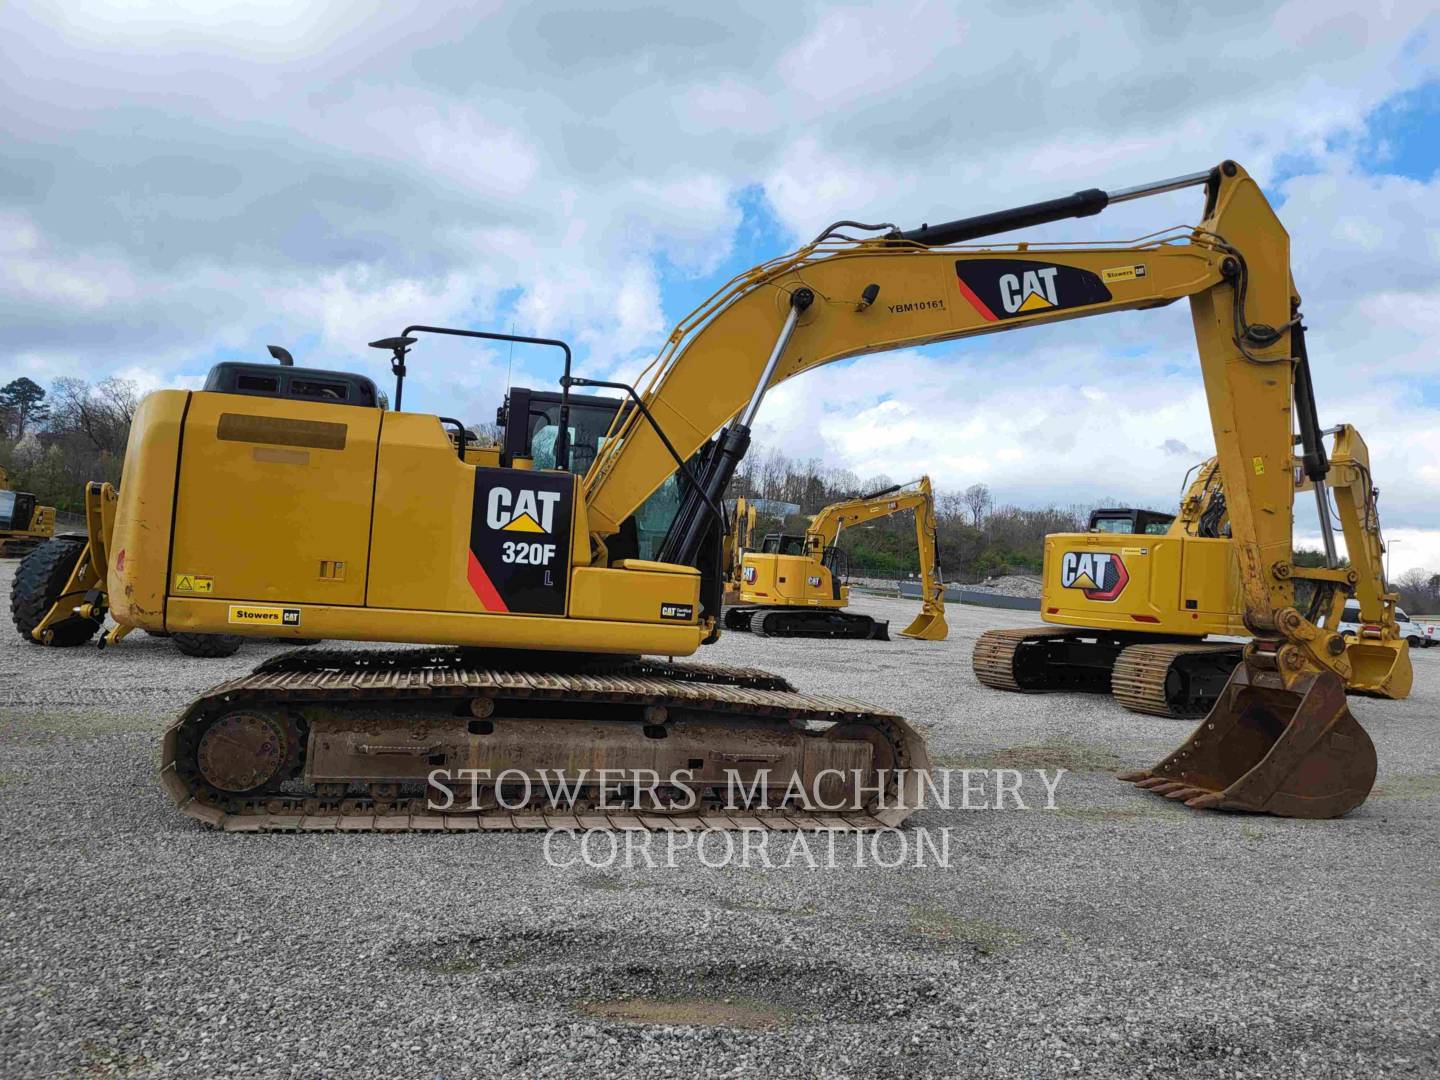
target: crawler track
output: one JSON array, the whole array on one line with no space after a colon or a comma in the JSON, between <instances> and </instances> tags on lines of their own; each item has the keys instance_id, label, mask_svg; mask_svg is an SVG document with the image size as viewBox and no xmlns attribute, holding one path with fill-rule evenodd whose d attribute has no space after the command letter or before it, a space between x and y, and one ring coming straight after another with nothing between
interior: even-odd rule
<instances>
[{"instance_id":1,"label":"crawler track","mask_svg":"<svg viewBox=\"0 0 1440 1080\"><path fill-rule=\"evenodd\" d=\"M730 630L748 632L760 637L770 637L890 640L888 633L888 623L876 620L869 616L838 609L816 608L752 607L732 607L726 611L725 627Z\"/></svg>"},{"instance_id":2,"label":"crawler track","mask_svg":"<svg viewBox=\"0 0 1440 1080\"><path fill-rule=\"evenodd\" d=\"M1025 693L1070 692L1112 693L1127 709L1156 716L1184 718L1202 717L1214 703L1243 652L1240 644L1190 641L1136 641L1132 636L1058 627L991 630L978 637L972 656L973 669L980 683L995 689Z\"/></svg>"},{"instance_id":3,"label":"crawler track","mask_svg":"<svg viewBox=\"0 0 1440 1080\"><path fill-rule=\"evenodd\" d=\"M1158 716L1198 718L1206 714L1213 705L1235 665L1242 660L1242 647L1236 644L1199 643L1183 644L1132 645L1122 652L1111 673L1112 693L1129 710Z\"/></svg>"},{"instance_id":4,"label":"crawler track","mask_svg":"<svg viewBox=\"0 0 1440 1080\"><path fill-rule=\"evenodd\" d=\"M918 806L919 772L929 766L923 740L903 719L847 699L801 695L783 679L755 669L637 660L562 658L560 667L537 668L534 655L503 666L454 649L373 651L307 649L273 658L246 676L216 686L196 701L165 731L160 777L176 806L190 817L227 831L451 831L574 828L674 829L678 828L873 829L898 825ZM641 808L602 803L592 785L576 801L558 806L537 787L530 803L489 789L476 808L458 800L449 813L428 806L427 774L436 762L490 763L497 740L512 752L553 755L558 767L573 777L576 762L603 764L658 747L701 755L696 805L685 807L655 791ZM806 771L855 759L857 754L885 774L885 796L836 813L813 813L786 799L732 808L707 781L718 761L753 769L757 762L804 760ZM338 765L360 764L355 775L334 771Z\"/></svg>"}]
</instances>

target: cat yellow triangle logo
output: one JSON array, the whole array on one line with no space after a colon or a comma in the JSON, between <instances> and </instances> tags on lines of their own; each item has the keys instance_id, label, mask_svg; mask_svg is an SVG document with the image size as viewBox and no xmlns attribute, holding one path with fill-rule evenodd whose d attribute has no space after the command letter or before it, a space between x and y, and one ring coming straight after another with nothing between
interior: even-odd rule
<instances>
[{"instance_id":1,"label":"cat yellow triangle logo","mask_svg":"<svg viewBox=\"0 0 1440 1080\"><path fill-rule=\"evenodd\" d=\"M1055 306L1038 292L1032 292L1019 307L1018 312L1026 312L1045 309Z\"/></svg>"},{"instance_id":2,"label":"cat yellow triangle logo","mask_svg":"<svg viewBox=\"0 0 1440 1080\"><path fill-rule=\"evenodd\" d=\"M1090 574L1082 572L1075 577L1068 587L1080 589L1096 589L1098 587Z\"/></svg>"},{"instance_id":3,"label":"cat yellow triangle logo","mask_svg":"<svg viewBox=\"0 0 1440 1080\"><path fill-rule=\"evenodd\" d=\"M531 533L544 533L545 531L537 521L528 513L522 513L503 527L503 531L515 531Z\"/></svg>"}]
</instances>

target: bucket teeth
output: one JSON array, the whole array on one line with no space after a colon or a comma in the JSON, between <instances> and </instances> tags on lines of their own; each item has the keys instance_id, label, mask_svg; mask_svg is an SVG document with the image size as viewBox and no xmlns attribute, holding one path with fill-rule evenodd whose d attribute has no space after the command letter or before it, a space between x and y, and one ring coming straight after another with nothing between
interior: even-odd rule
<instances>
[{"instance_id":1,"label":"bucket teeth","mask_svg":"<svg viewBox=\"0 0 1440 1080\"><path fill-rule=\"evenodd\" d=\"M1148 789L1159 795L1169 796L1174 792L1181 791L1187 789L1189 785L1180 782L1170 781L1172 782L1163 783L1150 786Z\"/></svg>"},{"instance_id":2,"label":"bucket teeth","mask_svg":"<svg viewBox=\"0 0 1440 1080\"><path fill-rule=\"evenodd\" d=\"M1205 809L1218 808L1223 802L1223 796L1215 793L1205 793L1186 801L1186 806L1197 809Z\"/></svg>"},{"instance_id":3,"label":"bucket teeth","mask_svg":"<svg viewBox=\"0 0 1440 1080\"><path fill-rule=\"evenodd\" d=\"M1189 806L1189 800L1197 797L1206 794L1205 790L1189 786L1182 786L1181 788L1164 793L1167 799L1178 801L1185 801Z\"/></svg>"},{"instance_id":4,"label":"bucket teeth","mask_svg":"<svg viewBox=\"0 0 1440 1080\"><path fill-rule=\"evenodd\" d=\"M1154 790L1175 782L1162 777L1152 777L1147 779L1137 782L1137 786L1143 789L1150 790Z\"/></svg>"},{"instance_id":5,"label":"bucket teeth","mask_svg":"<svg viewBox=\"0 0 1440 1080\"><path fill-rule=\"evenodd\" d=\"M1123 782L1136 783L1151 778L1152 774L1150 770L1139 770L1121 773L1117 775L1117 779Z\"/></svg>"}]
</instances>

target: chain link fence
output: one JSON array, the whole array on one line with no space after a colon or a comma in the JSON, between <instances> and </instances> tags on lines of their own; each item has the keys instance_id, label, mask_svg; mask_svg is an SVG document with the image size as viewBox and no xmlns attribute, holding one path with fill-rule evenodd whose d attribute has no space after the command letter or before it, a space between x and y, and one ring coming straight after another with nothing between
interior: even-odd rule
<instances>
[{"instance_id":1,"label":"chain link fence","mask_svg":"<svg viewBox=\"0 0 1440 1080\"><path fill-rule=\"evenodd\" d=\"M55 529L56 534L88 534L88 524L84 514L67 511L61 511L57 510L55 516L56 520Z\"/></svg>"}]
</instances>

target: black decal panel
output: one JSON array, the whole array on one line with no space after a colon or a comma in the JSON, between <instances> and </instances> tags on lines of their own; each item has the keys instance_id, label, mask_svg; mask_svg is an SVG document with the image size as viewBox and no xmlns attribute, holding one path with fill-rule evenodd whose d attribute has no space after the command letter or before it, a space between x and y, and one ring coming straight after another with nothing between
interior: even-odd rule
<instances>
[{"instance_id":1,"label":"black decal panel","mask_svg":"<svg viewBox=\"0 0 1440 1080\"><path fill-rule=\"evenodd\" d=\"M1007 259L956 260L956 270L962 295L983 318L991 322L1039 314L1049 311L1093 305L1110 301L1113 295L1097 274L1080 268L1031 260Z\"/></svg>"},{"instance_id":2,"label":"black decal panel","mask_svg":"<svg viewBox=\"0 0 1440 1080\"><path fill-rule=\"evenodd\" d=\"M575 479L572 475L508 469L484 468L476 469L468 570L469 584L486 611L528 614L564 615L566 608Z\"/></svg>"}]
</instances>

